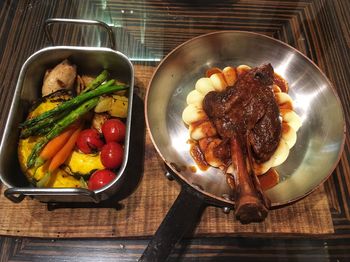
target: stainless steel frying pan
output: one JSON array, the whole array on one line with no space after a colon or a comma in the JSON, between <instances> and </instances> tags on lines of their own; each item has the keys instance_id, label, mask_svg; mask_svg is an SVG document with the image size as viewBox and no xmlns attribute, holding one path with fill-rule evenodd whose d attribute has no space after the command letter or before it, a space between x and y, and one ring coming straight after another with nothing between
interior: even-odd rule
<instances>
[{"instance_id":1,"label":"stainless steel frying pan","mask_svg":"<svg viewBox=\"0 0 350 262\"><path fill-rule=\"evenodd\" d=\"M194 172L187 167L195 165L189 153L189 131L181 119L182 112L186 105L186 96L194 87L196 81L211 67L237 66L243 64L255 66L270 62L277 73L284 77L288 82L290 87L289 93L295 103L295 110L302 119L302 128L298 131L296 144L292 149L286 162L277 168L281 181L278 185L266 192L272 203L274 209L294 202L308 195L327 179L337 165L344 145L345 133L345 123L341 103L331 83L314 63L298 51L284 43L269 37L254 33L238 31L222 31L205 35L192 39L178 47L165 57L156 70L149 85L145 103L146 122L154 145L168 167L170 172L182 185L182 191L153 238L141 259L143 261L164 261L174 245L195 222L204 206L209 204L221 207L228 211L234 207L232 192L226 183L225 177L219 170L212 168L204 172L200 171Z\"/></svg>"}]
</instances>

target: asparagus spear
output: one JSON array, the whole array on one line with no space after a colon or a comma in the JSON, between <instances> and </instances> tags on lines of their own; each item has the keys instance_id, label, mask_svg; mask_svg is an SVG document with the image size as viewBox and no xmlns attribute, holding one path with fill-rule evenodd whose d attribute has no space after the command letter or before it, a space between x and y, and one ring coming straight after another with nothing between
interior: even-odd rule
<instances>
[{"instance_id":1,"label":"asparagus spear","mask_svg":"<svg viewBox=\"0 0 350 262\"><path fill-rule=\"evenodd\" d=\"M24 139L34 135L38 135L47 133L47 130L51 130L52 125L54 125L58 120L64 116L61 114L60 114L47 119L47 121L42 121L31 127L23 130L22 131L19 138Z\"/></svg>"},{"instance_id":2,"label":"asparagus spear","mask_svg":"<svg viewBox=\"0 0 350 262\"><path fill-rule=\"evenodd\" d=\"M127 89L127 86L123 85L116 85L112 86L115 80L111 80L106 83L93 90L90 91L83 94L81 94L67 101L62 103L55 108L44 113L34 118L26 120L26 121L19 126L22 128L35 126L39 121L48 121L44 119L46 119L53 116L65 111L71 109L85 101L94 97L109 93L116 91Z\"/></svg>"},{"instance_id":3,"label":"asparagus spear","mask_svg":"<svg viewBox=\"0 0 350 262\"><path fill-rule=\"evenodd\" d=\"M43 137L35 144L29 157L28 156L27 164L27 168L29 168L33 167L40 152L47 143L52 139L57 136L71 124L77 120L80 117L89 111L94 107L97 105L99 98L95 97L85 102L75 109L70 112L70 113L60 120L57 123L52 129L52 130Z\"/></svg>"},{"instance_id":4,"label":"asparagus spear","mask_svg":"<svg viewBox=\"0 0 350 262\"><path fill-rule=\"evenodd\" d=\"M41 122L30 128L22 130L20 137L20 138L24 139L30 136L35 135L42 135L47 133L55 122L63 116L61 115L57 115L59 116L52 117L49 121ZM109 74L107 70L103 70L95 79L88 84L87 88L82 91L82 93L83 93L96 88L102 84L107 78Z\"/></svg>"},{"instance_id":5,"label":"asparagus spear","mask_svg":"<svg viewBox=\"0 0 350 262\"><path fill-rule=\"evenodd\" d=\"M86 89L85 89L80 93L84 93L91 90L96 88L102 84L107 78L109 74L107 70L103 70L96 78L87 85Z\"/></svg>"}]
</instances>

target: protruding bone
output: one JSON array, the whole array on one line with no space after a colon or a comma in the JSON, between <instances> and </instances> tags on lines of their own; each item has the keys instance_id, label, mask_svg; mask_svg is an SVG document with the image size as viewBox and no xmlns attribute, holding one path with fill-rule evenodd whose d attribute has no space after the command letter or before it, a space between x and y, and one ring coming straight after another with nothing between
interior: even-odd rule
<instances>
[{"instance_id":1,"label":"protruding bone","mask_svg":"<svg viewBox=\"0 0 350 262\"><path fill-rule=\"evenodd\" d=\"M264 196L257 178L253 172L253 170L250 166L248 159L244 154L241 146L239 140L235 137L231 137L231 147L232 163L236 171L235 178L235 187L236 193L235 202L235 216L242 224L246 224L254 222L259 222L263 221L266 217L268 213L269 207L269 202Z\"/></svg>"}]
</instances>

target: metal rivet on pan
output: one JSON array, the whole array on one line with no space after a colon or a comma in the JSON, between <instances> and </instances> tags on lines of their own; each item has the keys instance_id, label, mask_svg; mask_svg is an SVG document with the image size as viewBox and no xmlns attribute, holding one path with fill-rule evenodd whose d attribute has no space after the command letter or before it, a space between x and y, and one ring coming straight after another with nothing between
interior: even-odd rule
<instances>
[{"instance_id":1,"label":"metal rivet on pan","mask_svg":"<svg viewBox=\"0 0 350 262\"><path fill-rule=\"evenodd\" d=\"M166 172L165 175L168 180L173 181L174 179L173 175L169 172Z\"/></svg>"},{"instance_id":2,"label":"metal rivet on pan","mask_svg":"<svg viewBox=\"0 0 350 262\"><path fill-rule=\"evenodd\" d=\"M231 209L230 207L223 207L222 209L223 213L228 214L230 213Z\"/></svg>"},{"instance_id":3,"label":"metal rivet on pan","mask_svg":"<svg viewBox=\"0 0 350 262\"><path fill-rule=\"evenodd\" d=\"M223 213L228 214L229 214L232 209L231 207L223 207L222 209ZM228 194L222 194L222 197L226 200L232 201L232 197Z\"/></svg>"}]
</instances>

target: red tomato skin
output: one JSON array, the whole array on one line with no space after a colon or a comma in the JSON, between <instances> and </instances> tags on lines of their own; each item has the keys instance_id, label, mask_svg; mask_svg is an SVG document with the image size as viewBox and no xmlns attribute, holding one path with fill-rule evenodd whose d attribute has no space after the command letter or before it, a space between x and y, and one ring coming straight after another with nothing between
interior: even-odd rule
<instances>
[{"instance_id":1,"label":"red tomato skin","mask_svg":"<svg viewBox=\"0 0 350 262\"><path fill-rule=\"evenodd\" d=\"M107 143L110 142L123 142L125 138L126 128L125 124L120 120L118 119L110 119L106 121L105 121L103 125L102 126L102 132Z\"/></svg>"},{"instance_id":2,"label":"red tomato skin","mask_svg":"<svg viewBox=\"0 0 350 262\"><path fill-rule=\"evenodd\" d=\"M101 150L104 144L103 139L102 141L101 134L95 129L86 129L81 131L77 139L76 145L80 151L86 154L94 153Z\"/></svg>"},{"instance_id":3,"label":"red tomato skin","mask_svg":"<svg viewBox=\"0 0 350 262\"><path fill-rule=\"evenodd\" d=\"M110 142L102 146L100 158L101 156L101 161L104 167L112 169L118 168L121 164L123 160L124 149L121 145L115 142Z\"/></svg>"},{"instance_id":4,"label":"red tomato skin","mask_svg":"<svg viewBox=\"0 0 350 262\"><path fill-rule=\"evenodd\" d=\"M88 182L88 188L91 190L96 190L108 184L116 178L116 174L110 170L106 169L102 170L99 170L93 173L90 178Z\"/></svg>"}]
</instances>

